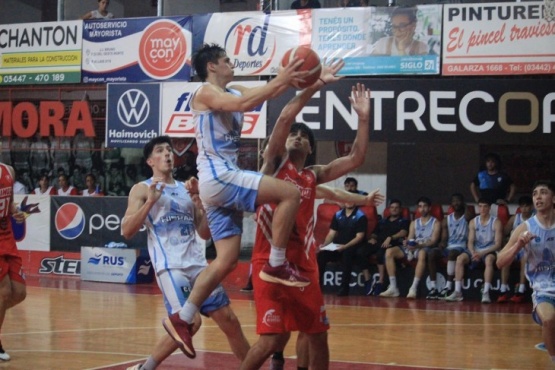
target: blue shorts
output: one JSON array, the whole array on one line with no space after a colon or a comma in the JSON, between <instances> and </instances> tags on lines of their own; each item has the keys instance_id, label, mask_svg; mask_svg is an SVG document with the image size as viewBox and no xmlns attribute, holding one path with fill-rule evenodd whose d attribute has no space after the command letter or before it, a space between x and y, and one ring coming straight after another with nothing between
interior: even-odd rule
<instances>
[{"instance_id":1,"label":"blue shorts","mask_svg":"<svg viewBox=\"0 0 555 370\"><path fill-rule=\"evenodd\" d=\"M163 295L165 307L169 314L177 312L183 307L188 297L196 279L204 267L195 266L188 269L172 269L161 271L156 277L159 287ZM206 300L204 301L199 310L202 315L207 316L212 312L229 305L230 301L225 291L221 285L218 285Z\"/></svg>"},{"instance_id":2,"label":"blue shorts","mask_svg":"<svg viewBox=\"0 0 555 370\"><path fill-rule=\"evenodd\" d=\"M533 304L533 309L532 316L534 321L541 326L542 322L539 316L536 311L536 308L538 304L543 303L548 303L555 307L555 297L547 296L542 295L538 296L534 293L532 296Z\"/></svg>"},{"instance_id":3,"label":"blue shorts","mask_svg":"<svg viewBox=\"0 0 555 370\"><path fill-rule=\"evenodd\" d=\"M220 173L209 179L200 179L199 186L199 194L206 211L212 238L215 241L236 235L240 235L242 232L243 211L252 212L256 211L256 201L260 182L263 175L258 172L237 170L233 169Z\"/></svg>"},{"instance_id":4,"label":"blue shorts","mask_svg":"<svg viewBox=\"0 0 555 370\"><path fill-rule=\"evenodd\" d=\"M443 250L443 255L444 257L448 257L450 252L452 251L456 251L460 254L468 250L464 247L448 247Z\"/></svg>"}]
</instances>

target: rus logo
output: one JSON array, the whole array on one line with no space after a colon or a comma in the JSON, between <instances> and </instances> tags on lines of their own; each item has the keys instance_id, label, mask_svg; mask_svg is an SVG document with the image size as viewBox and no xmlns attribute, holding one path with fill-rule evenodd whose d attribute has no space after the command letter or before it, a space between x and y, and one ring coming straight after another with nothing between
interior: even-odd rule
<instances>
[{"instance_id":1,"label":"rus logo","mask_svg":"<svg viewBox=\"0 0 555 370\"><path fill-rule=\"evenodd\" d=\"M55 227L60 236L68 240L73 240L80 236L84 230L85 226L85 216L83 211L76 203L65 203L57 210L55 217Z\"/></svg>"},{"instance_id":2,"label":"rus logo","mask_svg":"<svg viewBox=\"0 0 555 370\"><path fill-rule=\"evenodd\" d=\"M139 50L139 63L145 74L154 79L161 80L170 78L179 72L186 62L187 50L187 42L185 37L183 28L177 23L167 19L152 22L147 28L146 28L140 41Z\"/></svg>"}]
</instances>

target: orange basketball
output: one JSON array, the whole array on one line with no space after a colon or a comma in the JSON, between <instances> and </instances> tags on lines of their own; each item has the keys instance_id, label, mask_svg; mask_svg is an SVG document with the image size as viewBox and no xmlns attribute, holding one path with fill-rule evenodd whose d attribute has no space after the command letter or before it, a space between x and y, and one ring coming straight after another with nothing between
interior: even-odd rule
<instances>
[{"instance_id":1,"label":"orange basketball","mask_svg":"<svg viewBox=\"0 0 555 370\"><path fill-rule=\"evenodd\" d=\"M309 71L309 74L303 78L306 82L298 83L294 83L293 87L300 89L303 89L315 83L321 75L321 69L320 58L316 52L310 48L305 46L300 46L288 50L284 55L280 64L285 67L295 58L305 59L303 63L296 71Z\"/></svg>"}]
</instances>

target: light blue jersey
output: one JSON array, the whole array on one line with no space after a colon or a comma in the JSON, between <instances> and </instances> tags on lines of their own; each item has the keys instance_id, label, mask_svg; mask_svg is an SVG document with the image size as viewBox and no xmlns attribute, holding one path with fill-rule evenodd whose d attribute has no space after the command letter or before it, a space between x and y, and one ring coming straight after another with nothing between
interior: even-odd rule
<instances>
[{"instance_id":1,"label":"light blue jersey","mask_svg":"<svg viewBox=\"0 0 555 370\"><path fill-rule=\"evenodd\" d=\"M475 239L474 246L475 250L480 250L488 248L495 244L495 234L494 225L496 217L490 215L489 221L484 226L481 222L480 214L474 218L475 226Z\"/></svg>"},{"instance_id":2,"label":"light blue jersey","mask_svg":"<svg viewBox=\"0 0 555 370\"><path fill-rule=\"evenodd\" d=\"M437 220L433 215L426 223L423 223L422 218L417 218L415 221L415 238L416 242L422 244L427 242L432 239L434 225Z\"/></svg>"},{"instance_id":3,"label":"light blue jersey","mask_svg":"<svg viewBox=\"0 0 555 370\"><path fill-rule=\"evenodd\" d=\"M145 221L148 232L148 249L157 273L165 270L177 268L205 267L207 263L203 253L203 249L196 237L194 222L194 205L183 183L177 181L172 185L167 183L160 198L151 209ZM152 178L141 182L149 187L152 182Z\"/></svg>"},{"instance_id":4,"label":"light blue jersey","mask_svg":"<svg viewBox=\"0 0 555 370\"><path fill-rule=\"evenodd\" d=\"M459 219L456 218L454 213L447 216L448 240L447 245L447 249L466 248L468 239L468 223L466 219L463 214Z\"/></svg>"},{"instance_id":5,"label":"light blue jersey","mask_svg":"<svg viewBox=\"0 0 555 370\"><path fill-rule=\"evenodd\" d=\"M525 221L529 232L537 236L525 247L527 255L527 260L525 273L534 291L533 298L535 299L539 296L546 296L555 298L555 225L547 229L539 223L537 216L535 216Z\"/></svg>"}]
</instances>

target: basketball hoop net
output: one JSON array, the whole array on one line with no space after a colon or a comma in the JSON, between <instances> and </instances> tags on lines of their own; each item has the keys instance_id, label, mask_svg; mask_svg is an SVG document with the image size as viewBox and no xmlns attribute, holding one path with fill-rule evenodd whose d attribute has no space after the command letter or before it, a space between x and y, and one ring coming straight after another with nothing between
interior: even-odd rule
<instances>
[{"instance_id":1,"label":"basketball hoop net","mask_svg":"<svg viewBox=\"0 0 555 370\"><path fill-rule=\"evenodd\" d=\"M544 0L544 10L543 15L545 20L549 22L554 21L555 19L555 0Z\"/></svg>"}]
</instances>

